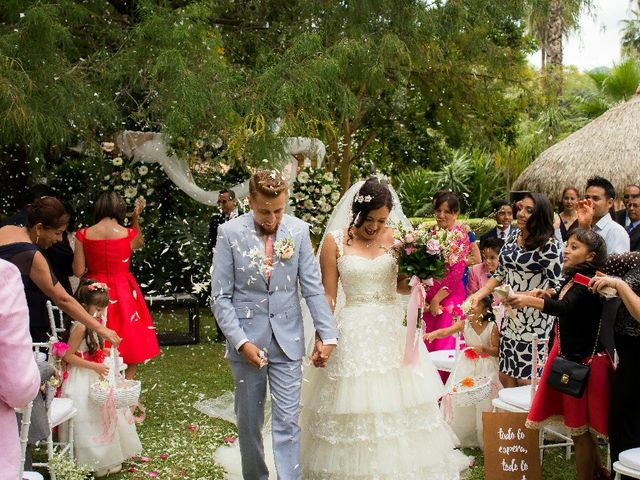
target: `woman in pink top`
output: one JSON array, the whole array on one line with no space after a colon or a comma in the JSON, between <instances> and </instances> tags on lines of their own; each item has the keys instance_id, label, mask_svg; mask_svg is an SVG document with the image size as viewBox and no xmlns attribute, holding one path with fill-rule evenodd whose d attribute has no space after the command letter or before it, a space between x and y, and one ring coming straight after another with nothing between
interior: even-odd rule
<instances>
[{"instance_id":1,"label":"woman in pink top","mask_svg":"<svg viewBox=\"0 0 640 480\"><path fill-rule=\"evenodd\" d=\"M4 260L0 260L0 433L0 478L13 480L19 477L20 459L20 448L15 409L24 407L36 397L40 384L40 375L33 355L29 330L29 315L20 272L14 265Z\"/></svg>"}]
</instances>

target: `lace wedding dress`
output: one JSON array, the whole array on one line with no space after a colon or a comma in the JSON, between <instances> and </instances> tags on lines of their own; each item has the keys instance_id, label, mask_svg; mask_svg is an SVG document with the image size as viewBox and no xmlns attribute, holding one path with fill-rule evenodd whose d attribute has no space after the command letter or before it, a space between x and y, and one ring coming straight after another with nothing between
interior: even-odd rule
<instances>
[{"instance_id":1,"label":"lace wedding dress","mask_svg":"<svg viewBox=\"0 0 640 480\"><path fill-rule=\"evenodd\" d=\"M325 369L307 368L304 373L301 414L303 479L406 479L454 480L469 464L468 458L454 448L455 436L442 417L437 402L444 390L441 380L422 345L419 366L414 367L402 364L407 328L402 326L404 311L398 302L396 293L397 263L390 254L385 253L372 260L342 252L343 232L332 232L339 249L338 268L346 303L336 316L339 334L339 343Z\"/></svg>"}]
</instances>

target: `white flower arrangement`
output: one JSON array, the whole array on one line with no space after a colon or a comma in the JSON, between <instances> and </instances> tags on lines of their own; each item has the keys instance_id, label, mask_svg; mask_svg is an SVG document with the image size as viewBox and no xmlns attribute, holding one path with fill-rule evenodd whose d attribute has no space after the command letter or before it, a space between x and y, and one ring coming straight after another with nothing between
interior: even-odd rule
<instances>
[{"instance_id":1,"label":"white flower arrangement","mask_svg":"<svg viewBox=\"0 0 640 480\"><path fill-rule=\"evenodd\" d=\"M326 222L329 217L328 213L332 211L341 196L340 184L333 172L327 172L320 168L305 167L298 173L290 200L295 216L310 224L310 231L313 236L320 236L324 230Z\"/></svg>"}]
</instances>

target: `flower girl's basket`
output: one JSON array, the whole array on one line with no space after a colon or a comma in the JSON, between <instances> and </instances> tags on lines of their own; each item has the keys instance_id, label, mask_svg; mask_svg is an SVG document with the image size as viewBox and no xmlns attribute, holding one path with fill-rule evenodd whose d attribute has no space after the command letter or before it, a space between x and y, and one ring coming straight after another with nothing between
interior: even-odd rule
<instances>
[{"instance_id":1,"label":"flower girl's basket","mask_svg":"<svg viewBox=\"0 0 640 480\"><path fill-rule=\"evenodd\" d=\"M490 397L491 393L491 378L484 376L472 376L459 379L456 376L459 363L457 360L452 376L451 389L448 393L456 406L463 407L474 405L483 401ZM472 347L468 347L463 350L463 355L466 350L470 350Z\"/></svg>"},{"instance_id":2,"label":"flower girl's basket","mask_svg":"<svg viewBox=\"0 0 640 480\"><path fill-rule=\"evenodd\" d=\"M103 406L112 394L115 401L115 405L118 409L135 405L138 401L141 390L141 382L136 380L129 380L124 378L119 372L119 358L116 350L113 346L110 353L111 359L111 367L109 371L107 379L100 380L92 384L90 388L90 396L98 406Z\"/></svg>"}]
</instances>

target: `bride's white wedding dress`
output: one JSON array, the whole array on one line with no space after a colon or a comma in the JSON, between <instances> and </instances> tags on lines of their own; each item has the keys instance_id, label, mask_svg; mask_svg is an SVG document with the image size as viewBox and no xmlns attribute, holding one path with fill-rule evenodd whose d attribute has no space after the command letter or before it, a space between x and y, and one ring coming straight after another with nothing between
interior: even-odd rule
<instances>
[{"instance_id":1,"label":"bride's white wedding dress","mask_svg":"<svg viewBox=\"0 0 640 480\"><path fill-rule=\"evenodd\" d=\"M459 473L468 467L469 459L454 448L455 436L442 417L437 401L444 393L443 384L422 343L419 366L403 365L406 330L402 325L405 312L398 301L396 292L397 264L393 256L386 253L372 259L343 253L343 232L331 232L339 248L338 269L346 303L336 315L339 337L339 343L325 369L307 368L304 373L301 414L303 479L390 479L451 480L459 478Z\"/></svg>"}]
</instances>

